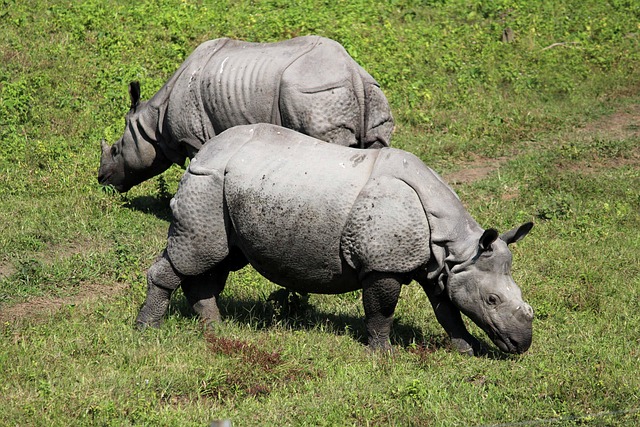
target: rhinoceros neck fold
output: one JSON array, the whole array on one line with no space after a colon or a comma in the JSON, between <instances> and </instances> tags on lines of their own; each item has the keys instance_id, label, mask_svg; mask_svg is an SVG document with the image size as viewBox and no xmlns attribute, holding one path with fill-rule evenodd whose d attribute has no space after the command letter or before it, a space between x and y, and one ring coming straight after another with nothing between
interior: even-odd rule
<instances>
[{"instance_id":1,"label":"rhinoceros neck fold","mask_svg":"<svg viewBox=\"0 0 640 427\"><path fill-rule=\"evenodd\" d=\"M400 171L398 178L402 179L416 191L424 209L430 229L430 243L432 251L432 264L429 269L430 273L435 276L443 270L446 262L450 268L454 265L468 260L476 249L476 244L483 230L465 209L457 195L442 179L437 173L425 165L422 161L412 154L391 148L382 148L379 158L386 163L381 169Z\"/></svg>"},{"instance_id":2,"label":"rhinoceros neck fold","mask_svg":"<svg viewBox=\"0 0 640 427\"><path fill-rule=\"evenodd\" d=\"M430 240L434 257L438 264L438 270L444 268L446 263L449 269L472 258L477 248L477 243L482 231L479 225L468 213L453 190L441 180L436 173L430 170L433 185L427 187L423 203L431 233Z\"/></svg>"},{"instance_id":3,"label":"rhinoceros neck fold","mask_svg":"<svg viewBox=\"0 0 640 427\"><path fill-rule=\"evenodd\" d=\"M214 55L231 40L223 38L203 43L197 47L165 84L147 103L149 110L146 115L146 119L155 124L156 134L156 142L164 154L174 163L183 164L186 157L193 157L207 139L215 133L203 131L203 139L198 138L199 133L191 132L188 126L184 126L184 118L173 124L169 116L170 108L180 117L184 117L191 113L183 96L179 96L182 91L179 83L185 80L190 83L191 79L185 73L192 72L196 69L203 56L208 57ZM203 127L205 120L199 117L199 128ZM202 112L203 108L199 106L198 110Z\"/></svg>"},{"instance_id":4,"label":"rhinoceros neck fold","mask_svg":"<svg viewBox=\"0 0 640 427\"><path fill-rule=\"evenodd\" d=\"M154 97L145 105L144 110L137 118L136 128L143 139L153 145L157 148L157 152L173 163L183 165L187 157L193 157L202 144L198 142L197 146L191 151L186 150L191 144L181 144L181 141L172 134L165 124L167 119L167 103L156 103Z\"/></svg>"}]
</instances>

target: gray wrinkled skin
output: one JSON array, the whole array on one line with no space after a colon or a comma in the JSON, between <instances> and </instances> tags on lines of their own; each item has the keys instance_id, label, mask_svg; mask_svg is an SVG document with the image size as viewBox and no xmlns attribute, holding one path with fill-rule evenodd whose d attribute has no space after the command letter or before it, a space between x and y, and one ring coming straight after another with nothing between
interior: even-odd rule
<instances>
[{"instance_id":1,"label":"gray wrinkled skin","mask_svg":"<svg viewBox=\"0 0 640 427\"><path fill-rule=\"evenodd\" d=\"M388 146L394 124L388 103L377 82L351 58L341 45L332 40L316 36L304 36L276 43L251 43L223 38L206 42L197 47L165 85L147 102L140 102L140 86L134 81L129 88L131 105L125 119L126 125L123 137L110 147L103 141L98 180L102 185L110 185L122 192L164 171L173 163L183 165L187 157L191 159L207 140L234 126L258 123L270 123L287 127L328 142L360 148L378 148Z\"/></svg>"},{"instance_id":2,"label":"gray wrinkled skin","mask_svg":"<svg viewBox=\"0 0 640 427\"><path fill-rule=\"evenodd\" d=\"M206 321L220 319L216 301L223 289L228 273L249 263L269 280L296 292L333 294L362 289L369 346L388 349L390 329L401 286L415 279L425 289L438 319L459 351L472 355L481 352L481 344L466 329L461 317L462 312L481 327L501 350L510 353L522 353L529 348L532 338L533 309L522 299L521 292L511 276L511 254L507 246L526 236L533 224L527 223L500 236L494 229L484 230L471 218L452 189L435 173L410 153L391 148L360 150L328 144L282 127L262 124L232 128L216 137L202 149L190 164L171 203L174 219L170 227L166 250L148 272L148 296L137 318L139 327L160 325L168 304L171 292L181 285L189 301Z\"/></svg>"}]
</instances>

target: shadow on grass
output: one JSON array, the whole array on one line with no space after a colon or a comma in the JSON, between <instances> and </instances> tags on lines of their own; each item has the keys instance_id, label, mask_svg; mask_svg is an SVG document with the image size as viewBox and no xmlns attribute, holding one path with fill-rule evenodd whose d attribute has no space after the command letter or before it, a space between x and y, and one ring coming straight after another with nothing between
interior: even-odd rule
<instances>
[{"instance_id":1,"label":"shadow on grass","mask_svg":"<svg viewBox=\"0 0 640 427\"><path fill-rule=\"evenodd\" d=\"M166 197L146 196L137 196L126 201L123 207L130 209L153 215L162 220L169 222L173 219L171 210L169 205L170 199Z\"/></svg>"},{"instance_id":2,"label":"shadow on grass","mask_svg":"<svg viewBox=\"0 0 640 427\"><path fill-rule=\"evenodd\" d=\"M230 319L241 324L246 324L257 330L265 330L277 326L281 326L295 330L324 330L335 334L348 336L364 345L368 342L363 317L344 314L337 314L318 309L308 302L304 296L281 289L274 292L266 299L239 299L222 295L219 304L221 314L224 319ZM391 335L391 343L406 349L422 357L443 348L454 352L445 333L425 336L420 329L395 318ZM182 294L173 297L169 310L169 315L175 314L187 318L193 318L195 314ZM510 358L478 336L487 351L483 357L495 360L500 360ZM283 301L283 296L288 301Z\"/></svg>"}]
</instances>

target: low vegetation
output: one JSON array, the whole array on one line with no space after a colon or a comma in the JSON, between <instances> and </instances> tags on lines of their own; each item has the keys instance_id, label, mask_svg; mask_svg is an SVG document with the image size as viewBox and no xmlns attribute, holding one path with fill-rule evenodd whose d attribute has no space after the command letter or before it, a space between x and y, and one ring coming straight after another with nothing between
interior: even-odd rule
<instances>
[{"instance_id":1,"label":"low vegetation","mask_svg":"<svg viewBox=\"0 0 640 427\"><path fill-rule=\"evenodd\" d=\"M300 1L127 1L0 0L0 315L0 420L7 425L208 425L213 419L231 419L235 425L630 425L640 422L640 145L640 4L631 0L469 1L408 0ZM536 312L533 347L521 357L502 356L495 348L487 357L467 358L453 352L422 291L415 284L405 287L396 313L393 356L369 354L363 346L362 306L359 292L335 296L286 297L249 267L231 275L221 302L224 322L212 329L203 329L178 291L163 328L136 333L132 324L146 292L145 271L163 247L171 214L167 206L183 171L178 166L120 196L96 184L100 139L113 142L121 135L130 80L140 80L144 99L154 94L198 43L222 36L269 42L306 34L318 34L338 40L380 83L391 104L397 123L393 145L415 153L450 180L471 213L484 226L504 230L527 220L537 222L530 236L514 247L514 277ZM483 333L470 324L475 335L489 343Z\"/></svg>"}]
</instances>

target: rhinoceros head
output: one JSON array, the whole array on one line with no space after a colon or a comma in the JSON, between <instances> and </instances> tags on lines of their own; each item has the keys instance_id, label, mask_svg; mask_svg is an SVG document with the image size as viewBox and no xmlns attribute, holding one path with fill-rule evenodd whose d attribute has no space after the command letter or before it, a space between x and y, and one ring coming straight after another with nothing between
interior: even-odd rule
<instances>
[{"instance_id":1,"label":"rhinoceros head","mask_svg":"<svg viewBox=\"0 0 640 427\"><path fill-rule=\"evenodd\" d=\"M532 228L533 223L527 223L499 236L497 230L491 229L485 230L477 245L477 250L472 258L462 263L453 266L448 273L446 289L450 299L461 311L483 329L491 339L502 351L512 353L523 353L530 347L532 339L532 322L534 317L533 308L523 300L520 289L511 276L512 255L507 245L522 239Z\"/></svg>"},{"instance_id":2,"label":"rhinoceros head","mask_svg":"<svg viewBox=\"0 0 640 427\"><path fill-rule=\"evenodd\" d=\"M158 125L158 117L151 118L145 102L140 102L140 87L138 82L132 82L129 86L129 92L131 100L130 109L125 118L126 127L122 138L109 147L103 140L101 146L101 156L98 177L99 184L112 186L120 192L126 192L133 186L166 170L172 164L159 148L157 131Z\"/></svg>"}]
</instances>

